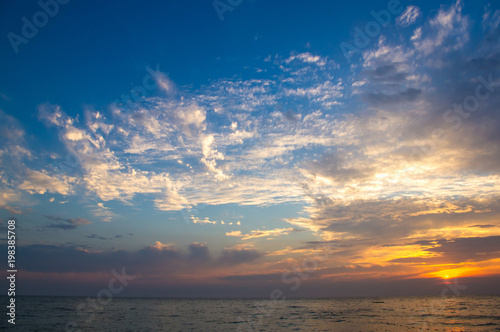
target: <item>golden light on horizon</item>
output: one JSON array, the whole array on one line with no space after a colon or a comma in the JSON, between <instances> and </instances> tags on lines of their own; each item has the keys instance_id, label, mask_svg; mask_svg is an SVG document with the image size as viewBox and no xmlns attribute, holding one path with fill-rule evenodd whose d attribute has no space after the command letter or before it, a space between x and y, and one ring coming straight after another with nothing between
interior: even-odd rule
<instances>
[{"instance_id":1,"label":"golden light on horizon","mask_svg":"<svg viewBox=\"0 0 500 332\"><path fill-rule=\"evenodd\" d=\"M436 266L437 268L441 267L446 269L442 269L435 272L431 272L423 275L423 277L432 278L437 278L441 279L446 280L465 277L477 276L482 274L481 268L473 266L465 266L453 268L446 268L446 266Z\"/></svg>"}]
</instances>

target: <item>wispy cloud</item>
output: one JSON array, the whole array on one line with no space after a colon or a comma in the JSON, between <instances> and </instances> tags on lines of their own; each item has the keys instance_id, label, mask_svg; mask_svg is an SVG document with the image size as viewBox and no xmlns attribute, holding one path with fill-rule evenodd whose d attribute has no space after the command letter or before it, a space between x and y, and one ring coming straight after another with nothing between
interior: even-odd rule
<instances>
[{"instance_id":1,"label":"wispy cloud","mask_svg":"<svg viewBox=\"0 0 500 332\"><path fill-rule=\"evenodd\" d=\"M406 9L396 20L397 24L403 27L407 27L415 23L417 19L421 16L421 12L419 8L415 6L409 5Z\"/></svg>"},{"instance_id":2,"label":"wispy cloud","mask_svg":"<svg viewBox=\"0 0 500 332\"><path fill-rule=\"evenodd\" d=\"M270 238L288 234L294 230L293 228L275 228L277 229L267 230L254 230L247 234L242 234L241 231L236 231L226 232L226 236L240 237L243 239L241 240L246 240L263 237Z\"/></svg>"},{"instance_id":3,"label":"wispy cloud","mask_svg":"<svg viewBox=\"0 0 500 332\"><path fill-rule=\"evenodd\" d=\"M71 230L75 229L79 226L91 224L92 222L86 219L82 218L74 218L76 219L68 218L63 218L55 216L49 215L45 215L44 217L52 221L54 221L58 223L47 225L49 226L45 226L49 228L54 228L64 230Z\"/></svg>"}]
</instances>

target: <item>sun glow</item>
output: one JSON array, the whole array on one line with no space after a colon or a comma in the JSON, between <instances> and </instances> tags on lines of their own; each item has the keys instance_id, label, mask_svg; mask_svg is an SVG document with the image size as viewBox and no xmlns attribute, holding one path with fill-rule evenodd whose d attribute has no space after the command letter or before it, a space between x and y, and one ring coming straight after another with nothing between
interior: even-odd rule
<instances>
[{"instance_id":1,"label":"sun glow","mask_svg":"<svg viewBox=\"0 0 500 332\"><path fill-rule=\"evenodd\" d=\"M457 278L468 277L476 275L480 275L482 271L480 267L468 266L440 270L435 272L428 273L422 276L426 277L435 278L439 278L445 280L453 279Z\"/></svg>"}]
</instances>

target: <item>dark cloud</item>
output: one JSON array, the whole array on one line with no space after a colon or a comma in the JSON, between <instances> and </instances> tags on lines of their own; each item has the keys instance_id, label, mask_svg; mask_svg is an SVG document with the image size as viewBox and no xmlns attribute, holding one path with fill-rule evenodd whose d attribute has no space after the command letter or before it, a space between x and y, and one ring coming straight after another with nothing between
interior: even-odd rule
<instances>
[{"instance_id":1,"label":"dark cloud","mask_svg":"<svg viewBox=\"0 0 500 332\"><path fill-rule=\"evenodd\" d=\"M104 252L90 252L79 247L69 246L44 245L38 244L27 246L18 246L17 251L18 258L23 261L23 270L28 271L49 273L53 272L57 273L76 272L102 272L109 271L114 268L126 266L135 271L145 267L153 269L159 265L167 266L170 261L180 257L180 253L174 250L159 250L152 247L148 247L135 252L120 251Z\"/></svg>"},{"instance_id":2,"label":"dark cloud","mask_svg":"<svg viewBox=\"0 0 500 332\"><path fill-rule=\"evenodd\" d=\"M486 72L489 73L500 69L500 52L489 56L481 57L477 57L465 63L464 70L474 70L482 72Z\"/></svg>"},{"instance_id":3,"label":"dark cloud","mask_svg":"<svg viewBox=\"0 0 500 332\"><path fill-rule=\"evenodd\" d=\"M388 82L396 82L400 83L406 80L407 73L399 71L396 64L392 64L388 65L383 65L371 70L367 70L362 73L368 78L373 81Z\"/></svg>"},{"instance_id":4,"label":"dark cloud","mask_svg":"<svg viewBox=\"0 0 500 332\"><path fill-rule=\"evenodd\" d=\"M210 257L209 251L207 245L204 243L193 243L189 245L189 259L199 261L208 261Z\"/></svg>"},{"instance_id":5,"label":"dark cloud","mask_svg":"<svg viewBox=\"0 0 500 332\"><path fill-rule=\"evenodd\" d=\"M461 262L476 261L483 261L500 257L500 236L491 236L489 237L481 237L459 238L447 241L438 242L438 246L432 248L426 249L426 251L440 253L449 261L456 263Z\"/></svg>"},{"instance_id":6,"label":"dark cloud","mask_svg":"<svg viewBox=\"0 0 500 332\"><path fill-rule=\"evenodd\" d=\"M311 174L316 176L317 175L331 179L339 183L344 183L353 180L361 180L366 178L374 172L374 170L368 167L364 167L358 164L354 166L349 165L350 158L343 153L331 153L329 154L324 154L320 160L306 163L305 164Z\"/></svg>"},{"instance_id":7,"label":"dark cloud","mask_svg":"<svg viewBox=\"0 0 500 332\"><path fill-rule=\"evenodd\" d=\"M334 255L333 261L343 264L366 257L370 250L381 250L388 251L395 246L410 246L421 245L423 250L449 245L446 240L433 237L441 229L446 233L449 229L470 227L471 233L476 226L480 228L490 228L494 226L500 216L500 201L496 198L489 200L462 199L458 200L444 200L438 204L433 200L429 201L421 199L403 198L394 198L370 200L357 199L345 205L343 201L319 196L311 196L315 202L310 211L312 215L307 222L319 228L326 237L336 237L335 241L316 241L306 242L302 248L311 249L321 245L330 245ZM492 257L500 257L491 250L488 254L454 255L442 254L430 261L418 258L403 259L395 259L392 263L443 263L458 262L462 259L486 260ZM410 239L415 235L424 239L417 241ZM467 232L463 231L463 237L467 237ZM301 226L304 227L304 221L301 219ZM426 233L430 234L425 238Z\"/></svg>"},{"instance_id":8,"label":"dark cloud","mask_svg":"<svg viewBox=\"0 0 500 332\"><path fill-rule=\"evenodd\" d=\"M92 239L107 240L111 238L105 238L107 237L100 236L96 234L92 234L85 236L90 239Z\"/></svg>"},{"instance_id":9,"label":"dark cloud","mask_svg":"<svg viewBox=\"0 0 500 332\"><path fill-rule=\"evenodd\" d=\"M225 249L222 253L222 257L218 261L219 264L224 265L237 265L243 263L250 262L255 260L262 256L262 253L256 250L250 249L243 249L239 250L233 249Z\"/></svg>"},{"instance_id":10,"label":"dark cloud","mask_svg":"<svg viewBox=\"0 0 500 332\"><path fill-rule=\"evenodd\" d=\"M397 104L405 102L412 102L416 101L421 94L423 90L412 88L407 88L406 90L396 93L392 94L378 93L368 93L363 96L365 100L371 104L381 106L379 105Z\"/></svg>"},{"instance_id":11,"label":"dark cloud","mask_svg":"<svg viewBox=\"0 0 500 332\"><path fill-rule=\"evenodd\" d=\"M51 224L45 227L50 228L52 228L64 230L72 230L77 228L77 225L71 224Z\"/></svg>"},{"instance_id":12,"label":"dark cloud","mask_svg":"<svg viewBox=\"0 0 500 332\"><path fill-rule=\"evenodd\" d=\"M39 244L26 246L18 246L17 255L23 263L23 270L32 272L55 273L80 272L105 272L115 268L126 266L131 272L144 271L148 273L171 273L175 270L192 267L193 260L206 263L205 267L231 266L253 261L263 255L260 251L243 249L239 250L233 249L223 250L220 257L216 259L211 258L208 247L204 244L193 243L188 248L190 252L186 253L172 246L166 245L149 246L136 251L126 251L122 250L103 252L92 252L77 246L68 246L46 245ZM87 238L96 239L107 239L91 233Z\"/></svg>"},{"instance_id":13,"label":"dark cloud","mask_svg":"<svg viewBox=\"0 0 500 332\"><path fill-rule=\"evenodd\" d=\"M44 217L50 220L57 222L57 223L46 226L48 228L54 228L64 230L71 230L75 229L79 226L87 224L91 224L92 222L86 219L82 218L70 219L72 218L63 218L55 216L49 215L44 215Z\"/></svg>"},{"instance_id":14,"label":"dark cloud","mask_svg":"<svg viewBox=\"0 0 500 332\"><path fill-rule=\"evenodd\" d=\"M391 262L396 263L416 263L435 264L473 262L479 262L486 261L491 259L500 258L500 236L490 236L488 237L479 237L457 238L449 240L444 239L430 240L422 240L408 243L407 245L420 245L424 247L423 250L429 252L438 253L439 257L409 257L393 259Z\"/></svg>"},{"instance_id":15,"label":"dark cloud","mask_svg":"<svg viewBox=\"0 0 500 332\"><path fill-rule=\"evenodd\" d=\"M453 200L443 201L436 205L436 201L417 198L394 198L367 200L359 199L347 204L320 195L311 197L314 201L314 216L309 220L309 224L319 226L323 231L335 233L345 233L354 239L379 241L379 244L388 244L399 243L406 238L418 232L449 227L464 226L469 227L474 219L476 224L484 220L486 224L491 224L496 218L500 217L500 198L496 197L488 200L479 200L464 198ZM450 208L448 204L453 204L454 208Z\"/></svg>"},{"instance_id":16,"label":"dark cloud","mask_svg":"<svg viewBox=\"0 0 500 332\"><path fill-rule=\"evenodd\" d=\"M248 282L248 281L253 282L271 281L281 280L282 276L282 273L271 273L269 274L263 274L241 275L233 275L221 277L218 279L223 280L229 281Z\"/></svg>"}]
</instances>

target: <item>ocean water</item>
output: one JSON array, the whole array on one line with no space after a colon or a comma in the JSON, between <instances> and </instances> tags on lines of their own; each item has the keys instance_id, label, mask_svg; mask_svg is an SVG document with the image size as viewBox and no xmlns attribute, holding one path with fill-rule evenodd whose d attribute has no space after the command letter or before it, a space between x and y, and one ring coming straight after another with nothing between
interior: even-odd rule
<instances>
[{"instance_id":1,"label":"ocean water","mask_svg":"<svg viewBox=\"0 0 500 332\"><path fill-rule=\"evenodd\" d=\"M438 297L353 298L331 299L291 299L276 301L267 300L199 299L165 299L115 298L100 304L91 299L76 297L16 297L17 316L15 328L7 323L6 314L0 323L0 331L187 331L420 331L500 331L500 296L461 296L448 298ZM6 303L6 296L1 303Z\"/></svg>"}]
</instances>

